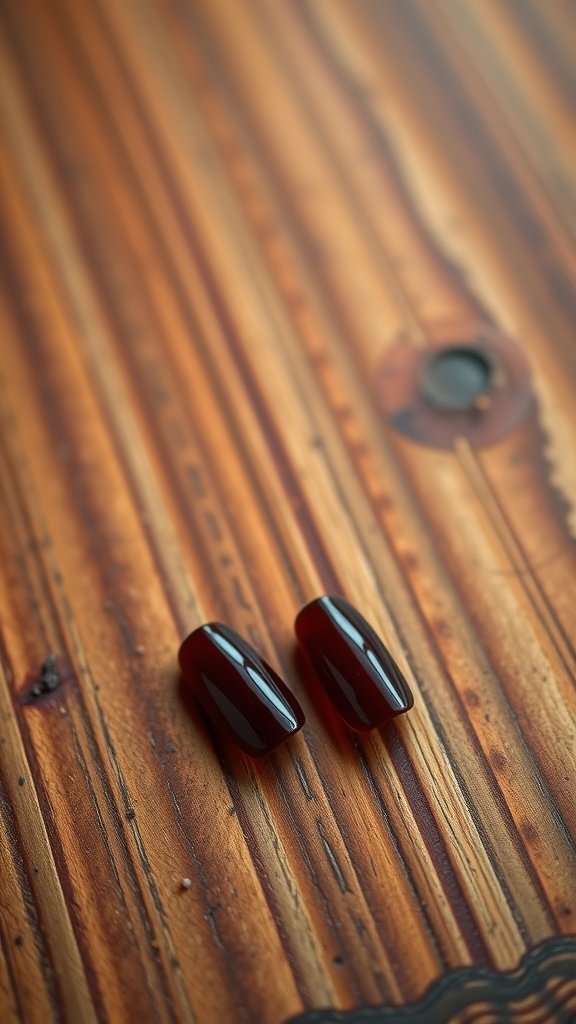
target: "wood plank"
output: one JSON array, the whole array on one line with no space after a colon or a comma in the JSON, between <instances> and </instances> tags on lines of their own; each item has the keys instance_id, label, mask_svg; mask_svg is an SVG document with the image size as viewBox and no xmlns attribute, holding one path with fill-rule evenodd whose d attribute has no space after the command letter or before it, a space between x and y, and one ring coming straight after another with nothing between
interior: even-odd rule
<instances>
[{"instance_id":1,"label":"wood plank","mask_svg":"<svg viewBox=\"0 0 576 1024\"><path fill-rule=\"evenodd\" d=\"M517 972L519 1013L538 1012L548 969L558 1015L575 1004L560 937L576 933L574 615L576 495L573 338L575 257L570 5L424 3L231 3L99 0L96 4L4 0L0 60L2 230L0 397L1 582L0 897L0 1016L8 1021L285 1021L311 1009L410 1004L451 969L484 967ZM189 630L211 618L230 623L281 671L307 712L304 732L264 761L253 764L220 738L202 713L182 699L176 665L177 645ZM294 649L293 620L299 606L322 592L342 592L376 625L416 693L414 709L394 727L354 736L318 701ZM527 368L525 394L500 370L511 417L486 445L474 441L478 421L497 415L491 398L467 421L423 410L448 443L409 427L421 397L407 378L440 348L496 344ZM51 654L62 682L56 692L29 704L24 697ZM395 420L386 402L413 387L417 405Z\"/></svg>"}]
</instances>

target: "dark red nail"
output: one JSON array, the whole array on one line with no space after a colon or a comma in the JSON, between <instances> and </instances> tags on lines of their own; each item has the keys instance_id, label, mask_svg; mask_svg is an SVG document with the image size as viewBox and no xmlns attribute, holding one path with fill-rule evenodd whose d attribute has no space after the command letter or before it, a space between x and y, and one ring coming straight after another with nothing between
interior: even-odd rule
<instances>
[{"instance_id":1,"label":"dark red nail","mask_svg":"<svg viewBox=\"0 0 576 1024\"><path fill-rule=\"evenodd\" d=\"M370 730L409 710L413 705L413 698L405 678L381 640L359 612L342 597L323 596L314 600L300 611L295 622L296 635L301 646L337 711L350 727L358 731Z\"/></svg>"},{"instance_id":2,"label":"dark red nail","mask_svg":"<svg viewBox=\"0 0 576 1024\"><path fill-rule=\"evenodd\" d=\"M178 656L182 675L212 721L248 755L255 757L265 754L299 730L304 723L304 714L296 699L279 677L235 631L220 623L211 623L202 626L190 634L181 645Z\"/></svg>"}]
</instances>

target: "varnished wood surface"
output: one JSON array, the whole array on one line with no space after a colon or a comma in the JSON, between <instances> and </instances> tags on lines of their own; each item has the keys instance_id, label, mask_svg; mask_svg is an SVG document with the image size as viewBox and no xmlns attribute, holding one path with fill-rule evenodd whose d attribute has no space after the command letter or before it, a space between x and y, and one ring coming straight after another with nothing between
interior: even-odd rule
<instances>
[{"instance_id":1,"label":"varnished wood surface","mask_svg":"<svg viewBox=\"0 0 576 1024\"><path fill-rule=\"evenodd\" d=\"M357 0L353 3L198 0L4 0L1 6L0 116L2 124L1 459L0 1018L3 1022L179 1021L278 1024L307 1009L411 1002L451 967L474 964L511 971L525 952L549 937L576 932L574 643L576 490L575 362L574 7L568 0ZM387 422L379 383L393 348L468 342L483 331L506 335L529 360L534 401L517 426L490 446L475 448L463 435L446 450L407 439ZM238 629L282 672L307 711L307 728L287 746L256 766L223 743L178 695L175 655L188 630L214 617ZM377 626L405 670L416 695L415 709L394 728L355 739L312 699L294 660L293 617L303 602L322 592L343 592ZM63 684L51 695L27 704L23 699L51 652ZM576 994L568 984L559 998L573 1008Z\"/></svg>"}]
</instances>

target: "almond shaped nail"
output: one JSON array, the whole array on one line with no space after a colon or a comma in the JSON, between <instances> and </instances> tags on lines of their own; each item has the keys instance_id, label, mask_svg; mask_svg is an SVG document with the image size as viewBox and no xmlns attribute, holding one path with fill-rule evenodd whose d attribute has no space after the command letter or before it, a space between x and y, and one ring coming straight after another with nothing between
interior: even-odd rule
<instances>
[{"instance_id":1,"label":"almond shaped nail","mask_svg":"<svg viewBox=\"0 0 576 1024\"><path fill-rule=\"evenodd\" d=\"M337 596L323 596L316 599L302 609L296 618L295 627L298 642L336 710L351 728L357 731L366 731L382 725L413 707L412 693L402 673L382 641L360 613L344 598Z\"/></svg>"},{"instance_id":2,"label":"almond shaped nail","mask_svg":"<svg viewBox=\"0 0 576 1024\"><path fill-rule=\"evenodd\" d=\"M254 757L262 756L299 730L304 723L304 714L297 700L273 669L259 657L256 651L228 626L218 623L209 623L198 628L185 639L180 648L178 658L182 674L192 692L216 726L248 755Z\"/></svg>"}]
</instances>

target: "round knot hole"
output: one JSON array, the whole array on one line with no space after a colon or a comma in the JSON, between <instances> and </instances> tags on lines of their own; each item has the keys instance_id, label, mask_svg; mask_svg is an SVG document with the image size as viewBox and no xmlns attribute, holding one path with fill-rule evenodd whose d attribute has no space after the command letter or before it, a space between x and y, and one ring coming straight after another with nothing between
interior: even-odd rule
<instances>
[{"instance_id":1,"label":"round knot hole","mask_svg":"<svg viewBox=\"0 0 576 1024\"><path fill-rule=\"evenodd\" d=\"M420 386L423 399L437 409L446 412L462 412L485 409L489 403L488 393L495 382L496 364L480 347L462 345L444 348L436 353L423 365Z\"/></svg>"}]
</instances>

